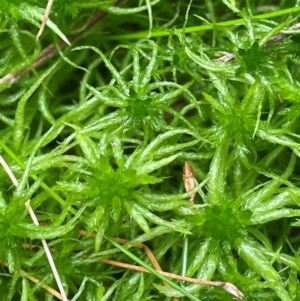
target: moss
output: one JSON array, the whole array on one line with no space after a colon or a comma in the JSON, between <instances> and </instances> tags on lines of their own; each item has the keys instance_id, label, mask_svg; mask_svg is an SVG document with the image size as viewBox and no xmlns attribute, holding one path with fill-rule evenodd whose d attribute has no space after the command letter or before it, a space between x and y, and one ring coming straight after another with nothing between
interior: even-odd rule
<instances>
[{"instance_id":1,"label":"moss","mask_svg":"<svg viewBox=\"0 0 300 301\"><path fill-rule=\"evenodd\" d=\"M286 35L281 32L296 23L300 8L289 1L219 1L209 0L202 3L180 1L55 1L45 31L37 42L36 36L47 1L17 1L0 3L1 44L0 83L0 153L18 180L18 187L12 189L7 173L0 167L0 258L3 272L0 276L0 291L3 300L49 300L55 298L43 288L43 284L57 288L40 239L47 239L69 300L170 300L171 296L195 300L233 300L235 288L225 290L208 283L201 285L184 281L170 280L151 268L150 260L144 251L133 246L144 244L149 247L164 271L198 279L229 282L242 290L246 300L285 301L299 301L298 273L299 269L299 148L299 40L291 29ZM182 167L187 160L193 169L192 185L194 191L185 192ZM114 262L140 265L149 270L149 274L110 264ZM42 226L34 225L29 217L26 205L28 199ZM41 282L34 284L27 275L31 275Z\"/></svg>"}]
</instances>

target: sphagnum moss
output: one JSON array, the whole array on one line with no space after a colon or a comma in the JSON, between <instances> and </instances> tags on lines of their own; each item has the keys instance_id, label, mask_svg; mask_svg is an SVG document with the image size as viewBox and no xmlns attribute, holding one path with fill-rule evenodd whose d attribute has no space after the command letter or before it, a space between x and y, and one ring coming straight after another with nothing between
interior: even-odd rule
<instances>
[{"instance_id":1,"label":"sphagnum moss","mask_svg":"<svg viewBox=\"0 0 300 301\"><path fill-rule=\"evenodd\" d=\"M51 294L41 287L45 284L57 288L41 244L40 239L47 239L65 289L70 300L170 300L170 296L196 300L233 300L233 296L220 288L173 280L170 287L163 287L157 276L106 265L101 260L106 259L133 264L137 257L146 267L151 264L144 252L133 247L138 244L146 243L164 271L188 277L232 283L242 291L245 300L286 301L300 301L298 278L299 264L299 192L298 158L300 154L299 127L299 51L297 34L291 31L284 35L275 36L298 21L299 2L283 1L276 5L271 0L235 2L207 0L204 4L155 0L130 2L98 1L74 2L55 0L48 25L37 43L35 37L47 2L38 5L33 1L4 1L0 2L1 45L0 144L1 154L19 180L19 187L13 190L5 171L0 168L0 259L3 266L0 284L1 300L52 300ZM189 161L194 171L196 189L185 192L182 169L185 161ZM25 206L29 198L42 227L33 226ZM93 29L89 24L96 9L103 9L107 14L96 15L101 22ZM38 60L47 62L42 66L36 63L41 51L51 44L50 53ZM124 250L109 237L128 239ZM57 43L57 38L73 41L71 46ZM26 278L27 273L40 281L37 285ZM82 37L74 41L74 34ZM52 56L60 52L60 58Z\"/></svg>"}]
</instances>

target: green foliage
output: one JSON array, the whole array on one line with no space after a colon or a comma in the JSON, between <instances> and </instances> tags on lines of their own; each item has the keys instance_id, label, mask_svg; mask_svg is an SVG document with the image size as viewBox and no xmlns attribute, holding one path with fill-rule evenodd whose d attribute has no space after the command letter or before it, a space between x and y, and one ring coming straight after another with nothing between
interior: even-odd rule
<instances>
[{"instance_id":1,"label":"green foliage","mask_svg":"<svg viewBox=\"0 0 300 301\"><path fill-rule=\"evenodd\" d=\"M239 49L238 52L239 56L241 57L240 66L237 71L236 74L238 76L245 73L245 72L252 73L266 73L271 64L270 65L272 58L272 53L263 48L260 49L259 44L260 43L256 42L247 50L243 49Z\"/></svg>"},{"instance_id":2,"label":"green foliage","mask_svg":"<svg viewBox=\"0 0 300 301\"><path fill-rule=\"evenodd\" d=\"M166 279L153 270L143 250L133 247L143 243L149 246L164 271L201 279L230 282L238 287L249 301L299 301L299 218L300 214L299 165L300 148L299 131L300 112L299 97L299 40L296 33L272 45L265 45L268 39L297 22L299 7L287 0L275 5L272 1L203 1L206 3L163 1L129 1L120 5L119 1L54 1L47 27L39 42L35 39L47 1L4 1L0 3L1 62L0 67L0 152L20 183L14 189L5 171L0 167L0 260L3 266L0 278L0 291L2 300L53 300L42 285L57 287L40 241L46 238L52 250L55 262L70 300L170 300L170 296L195 300L233 300L233 296L220 288ZM197 185L193 191L186 192L183 183L182 165L188 160L194 169ZM105 264L104 259L142 265L152 273L147 274ZM59 55L47 58L47 63L38 67L35 63L42 51L51 43ZM33 225L25 203L29 200L42 226ZM234 52L235 60L223 63L216 57ZM109 237L125 238L128 242L123 248ZM96 27L89 26L95 15L102 20ZM23 271L39 279L40 283L34 284ZM18 75L10 81L4 80L9 73ZM98 10L104 10L108 15L104 20ZM195 192L195 205L188 200ZM28 74L18 74L28 67ZM162 286L167 281L171 287ZM57 41L60 37L66 44Z\"/></svg>"}]
</instances>

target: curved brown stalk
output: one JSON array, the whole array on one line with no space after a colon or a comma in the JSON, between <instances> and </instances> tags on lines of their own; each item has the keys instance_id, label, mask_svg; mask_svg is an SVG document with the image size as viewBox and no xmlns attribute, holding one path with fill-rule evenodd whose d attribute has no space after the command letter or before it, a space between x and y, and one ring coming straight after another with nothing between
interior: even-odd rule
<instances>
[{"instance_id":1,"label":"curved brown stalk","mask_svg":"<svg viewBox=\"0 0 300 301\"><path fill-rule=\"evenodd\" d=\"M205 285L221 287L229 293L238 299L243 300L243 294L237 287L232 284L228 282L217 281L213 281L193 278L179 275L162 271L162 270L153 254L148 246L142 244L138 244L133 247L144 249L151 262L157 271L164 276L169 278L187 282ZM143 267L126 263L108 259L101 259L100 262L111 265L128 269L134 270L140 272L147 273L151 273ZM114 238L117 242L121 244L125 244L129 242L128 240L119 238ZM36 245L23 244L23 248L41 248L40 246ZM79 235L86 236L86 231L81 230ZM85 254L84 258L88 258L90 256ZM51 251L55 252L55 249L51 249ZM94 236L95 234L90 235Z\"/></svg>"}]
</instances>

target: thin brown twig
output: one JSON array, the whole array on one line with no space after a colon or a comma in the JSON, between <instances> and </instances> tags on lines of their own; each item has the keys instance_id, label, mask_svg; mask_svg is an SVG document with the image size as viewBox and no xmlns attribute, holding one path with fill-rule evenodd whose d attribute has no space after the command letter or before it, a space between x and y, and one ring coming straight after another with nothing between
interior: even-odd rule
<instances>
[{"instance_id":1,"label":"thin brown twig","mask_svg":"<svg viewBox=\"0 0 300 301\"><path fill-rule=\"evenodd\" d=\"M133 247L144 249L151 262L157 271L164 276L169 278L187 282L205 285L221 287L229 293L238 299L243 300L243 293L234 285L232 283L219 281L213 281L193 278L179 275L162 271L162 270L152 252L149 247L143 244L138 244ZM111 265L141 272L150 273L148 270L143 267L122 262L116 261L109 259L101 259L100 262ZM114 238L118 243L125 244L129 242L128 240L120 238ZM36 248L34 247L42 248L36 245L23 244L22 246L25 248ZM79 234L83 236L87 235L85 230L81 230ZM83 258L88 258L90 255L84 255ZM51 249L51 251L55 252L55 249ZM96 235L93 232L92 236Z\"/></svg>"},{"instance_id":2,"label":"thin brown twig","mask_svg":"<svg viewBox=\"0 0 300 301\"><path fill-rule=\"evenodd\" d=\"M192 283L204 285L215 286L221 287L231 294L235 297L241 300L241 298L242 300L244 295L242 293L237 287L232 284L228 282L216 281L212 281L200 279L192 278L175 274L166 272L159 270L157 270L157 272L164 276L169 278ZM104 263L137 271L146 273L150 273L150 271L149 271L143 267L121 262L108 259L102 259L101 262Z\"/></svg>"},{"instance_id":3,"label":"thin brown twig","mask_svg":"<svg viewBox=\"0 0 300 301\"><path fill-rule=\"evenodd\" d=\"M78 39L88 32L96 25L100 22L107 17L108 13L103 11L97 11L93 17L86 28L81 32L71 35L67 36L68 40L72 42ZM41 52L39 56L33 64L34 69L35 68L40 66L59 53L54 43L47 47ZM16 73L10 73L1 78L0 79L0 84L8 83L11 85L15 83L32 70L28 67ZM62 50L68 46L64 41L60 40L59 45ZM115 3L115 6L120 6L127 2L127 0L120 0Z\"/></svg>"},{"instance_id":4,"label":"thin brown twig","mask_svg":"<svg viewBox=\"0 0 300 301\"><path fill-rule=\"evenodd\" d=\"M221 287L228 292L234 296L239 299L243 299L243 294L237 287L232 284L228 282L216 281L212 281L192 278L162 271L161 269L159 270L156 269L160 274L166 277L177 280L184 281L197 284L215 286ZM101 262L107 264L127 269L134 270L139 272L150 273L148 270L143 267L122 262L112 260L108 259L102 259ZM42 287L61 300L61 295L56 291L50 287L46 285ZM38 283L39 281L38 279L29 275L24 271L22 269L21 273L33 282ZM28 248L36 248L34 247L42 248L36 245L23 244L23 247ZM141 248L145 248L151 250L148 247L142 244L140 244L135 247ZM116 238L114 239L120 243L124 242L126 241L122 239ZM0 263L7 266L7 263L1 261ZM86 255L83 257L87 258L90 256ZM55 251L55 248L50 250Z\"/></svg>"},{"instance_id":5,"label":"thin brown twig","mask_svg":"<svg viewBox=\"0 0 300 301\"><path fill-rule=\"evenodd\" d=\"M276 43L282 41L287 38L291 36L291 34L289 33L279 33L281 34L277 34L270 38L264 45L264 47L266 47ZM236 58L235 54L231 53L226 55L225 55L216 59L216 61L222 62L225 63L233 60ZM300 22L298 23L297 23L288 28L288 30L295 30L300 28Z\"/></svg>"},{"instance_id":6,"label":"thin brown twig","mask_svg":"<svg viewBox=\"0 0 300 301\"><path fill-rule=\"evenodd\" d=\"M155 257L149 247L144 244L136 244L138 245L134 245L134 247L142 249L144 249L144 250L148 257L151 262L155 268L155 269L160 270L161 270L161 268ZM114 238L115 241L121 244L125 244L129 242L129 240L124 239L115 237L117 238ZM86 236L87 232L84 230L82 230L78 233L82 236ZM94 237L95 235L95 233L92 233L91 236Z\"/></svg>"},{"instance_id":7,"label":"thin brown twig","mask_svg":"<svg viewBox=\"0 0 300 301\"><path fill-rule=\"evenodd\" d=\"M206 280L193 278L179 275L171 273L165 272L160 269L155 268L160 274L166 277L177 280L203 285L216 286L221 287L229 293L238 299L242 300L243 296L242 292L235 286L229 282L215 281ZM102 259L101 262L106 264L115 266L127 269L134 270L139 272L150 273L148 270L143 267L126 263L108 259ZM62 301L61 295L56 290L46 285L41 286L49 292L55 296ZM24 271L22 269L21 273L30 280L36 283L40 281L34 277L29 275ZM41 246L35 245L31 245L24 243L22 246L25 248L41 248ZM152 253L150 249L145 245L143 244L139 244L134 247L148 249ZM126 243L129 241L119 238L115 238L116 241L120 243ZM1 264L7 266L7 262L0 261ZM88 258L88 255L84 255L83 258ZM51 249L51 251L55 252L55 249Z\"/></svg>"},{"instance_id":8,"label":"thin brown twig","mask_svg":"<svg viewBox=\"0 0 300 301\"><path fill-rule=\"evenodd\" d=\"M143 249L147 255L150 261L157 271L162 271L162 270L159 264L154 255L148 246L144 244L137 244L139 245L135 245L135 247ZM128 240L120 238L114 238L115 240L116 241L121 244L125 244L129 242ZM173 299L174 301L178 301L179 300L175 297L173 297ZM169 287L169 284L164 282L164 285L168 287ZM104 262L103 260L102 262Z\"/></svg>"}]
</instances>

